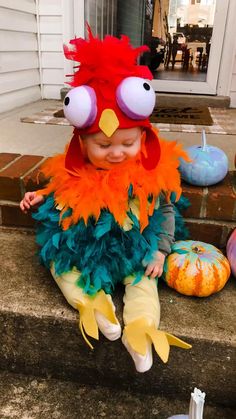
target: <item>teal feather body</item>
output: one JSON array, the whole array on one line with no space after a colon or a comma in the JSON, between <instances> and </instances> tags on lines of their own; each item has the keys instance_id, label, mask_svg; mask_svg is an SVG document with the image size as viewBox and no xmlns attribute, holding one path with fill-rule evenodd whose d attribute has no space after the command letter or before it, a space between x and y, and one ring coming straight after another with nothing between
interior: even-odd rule
<instances>
[{"instance_id":1,"label":"teal feather body","mask_svg":"<svg viewBox=\"0 0 236 419\"><path fill-rule=\"evenodd\" d=\"M139 281L144 273L145 268L142 261L152 261L153 253L158 250L159 235L162 231L161 224L165 220L160 207L154 211L153 215L149 219L149 225L140 233L139 221L130 210L127 214L133 223L131 230L126 231L118 224L111 213L103 209L96 224L93 217L89 218L86 226L82 218L76 225L72 225L68 230L62 230L60 223L60 212L56 207L53 195L49 195L33 217L39 222L37 230L36 240L40 248L40 256L42 263L49 269L53 260L56 274L60 275L76 267L81 273L78 282L78 286L82 287L87 294L94 295L101 289L110 294L112 293L117 283L122 282L126 276L135 273L135 284ZM181 219L179 212L177 216Z\"/></svg>"}]
</instances>

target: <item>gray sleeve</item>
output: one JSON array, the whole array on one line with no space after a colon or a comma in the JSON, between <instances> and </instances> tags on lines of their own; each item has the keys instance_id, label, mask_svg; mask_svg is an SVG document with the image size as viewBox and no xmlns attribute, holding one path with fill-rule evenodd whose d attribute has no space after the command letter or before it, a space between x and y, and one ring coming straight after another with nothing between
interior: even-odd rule
<instances>
[{"instance_id":1,"label":"gray sleeve","mask_svg":"<svg viewBox=\"0 0 236 419\"><path fill-rule=\"evenodd\" d=\"M175 227L175 213L174 209L173 204L169 203L167 203L165 197L161 194L160 201L160 208L162 213L165 218L161 225L163 233L159 234L160 240L158 243L158 247L159 251L163 253L166 257L171 251L171 246L174 242L175 238L174 239Z\"/></svg>"}]
</instances>

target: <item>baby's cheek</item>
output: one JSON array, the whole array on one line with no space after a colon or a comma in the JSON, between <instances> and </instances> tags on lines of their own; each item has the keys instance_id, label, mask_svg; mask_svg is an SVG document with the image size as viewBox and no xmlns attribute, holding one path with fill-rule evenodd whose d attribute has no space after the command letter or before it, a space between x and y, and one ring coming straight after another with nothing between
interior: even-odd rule
<instances>
[{"instance_id":1,"label":"baby's cheek","mask_svg":"<svg viewBox=\"0 0 236 419\"><path fill-rule=\"evenodd\" d=\"M96 147L90 154L90 158L94 160L99 160L103 158L105 154L105 151L103 149L99 148Z\"/></svg>"},{"instance_id":2,"label":"baby's cheek","mask_svg":"<svg viewBox=\"0 0 236 419\"><path fill-rule=\"evenodd\" d=\"M140 146L138 144L133 147L132 148L130 151L130 155L133 157L137 155L140 150Z\"/></svg>"}]
</instances>

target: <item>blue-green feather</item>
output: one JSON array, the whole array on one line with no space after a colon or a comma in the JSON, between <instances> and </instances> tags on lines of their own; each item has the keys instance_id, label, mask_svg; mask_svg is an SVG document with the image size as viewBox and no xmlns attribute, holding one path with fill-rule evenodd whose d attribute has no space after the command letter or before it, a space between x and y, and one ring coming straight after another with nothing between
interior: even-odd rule
<instances>
[{"instance_id":1,"label":"blue-green feather","mask_svg":"<svg viewBox=\"0 0 236 419\"><path fill-rule=\"evenodd\" d=\"M39 223L37 235L37 242L40 247L40 256L43 263L49 268L53 260L56 274L59 275L70 270L75 266L81 273L77 280L78 286L83 287L85 294L94 295L102 288L106 293L112 293L117 283L122 282L125 277L135 273L134 284L140 281L145 269L143 261L148 262L152 260L153 254L158 248L159 235L162 231L161 225L164 219L160 207L154 211L153 215L149 219L149 224L141 234L139 221L131 211L127 214L133 223L132 230L124 231L115 220L112 214L105 210L101 211L97 224L91 216L86 226L83 219L65 231L59 226L60 212L56 207L53 195L50 195L40 207L34 217ZM177 209L176 214L181 224L181 216ZM67 215L72 211L68 210Z\"/></svg>"}]
</instances>

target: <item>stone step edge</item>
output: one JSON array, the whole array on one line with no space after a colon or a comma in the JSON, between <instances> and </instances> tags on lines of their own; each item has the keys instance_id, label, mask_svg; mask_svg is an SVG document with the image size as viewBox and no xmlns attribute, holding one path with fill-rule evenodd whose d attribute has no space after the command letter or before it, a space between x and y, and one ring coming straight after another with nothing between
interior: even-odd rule
<instances>
[{"instance_id":1,"label":"stone step edge","mask_svg":"<svg viewBox=\"0 0 236 419\"><path fill-rule=\"evenodd\" d=\"M78 312L70 307L66 307L61 313L56 313L52 314L35 311L29 311L22 309L18 310L14 307L4 307L4 304L0 308L0 317L7 318L8 316L18 321L21 325L35 320L35 318L43 323L47 322L50 324L60 324L65 326L67 324L77 334L80 341L87 349L87 347L79 328L79 312ZM209 345L213 343L212 336L204 335L193 335L190 330L185 329L184 331L178 333L168 328L168 333L174 333L176 337L190 343L191 345L195 345L199 342L204 345ZM214 345L221 347L231 347L235 348L235 341L231 341L228 336L226 338L214 336ZM99 332L99 339L97 342L95 339L89 338L93 344L95 349L101 344L101 341L106 340L103 336L101 332ZM122 331L124 328L124 323L122 318L119 319ZM121 295L116 295L115 302L122 299ZM166 330L166 328L161 324L160 330ZM233 281L235 279L233 278L228 279ZM61 290L57 290L59 294Z\"/></svg>"},{"instance_id":2,"label":"stone step edge","mask_svg":"<svg viewBox=\"0 0 236 419\"><path fill-rule=\"evenodd\" d=\"M45 378L36 376L10 373L5 371L0 371L2 390L0 385L0 414L2 419L9 419L9 412L14 411L14 415L18 417L30 417L33 419L39 419L43 417L70 419L93 417L94 412L96 412L96 417L123 418L128 418L128 417L144 419L151 418L167 419L171 415L183 413L188 413L189 407L190 394L186 394L184 400L161 395L155 396L150 396L140 393L136 393L119 390L115 392L107 388L95 386L83 385L69 381L58 380L50 378ZM207 400L207 393L204 409L204 419L227 419L233 416L233 410L229 408L225 408L219 405L213 407ZM73 393L74 397L70 397Z\"/></svg>"},{"instance_id":3,"label":"stone step edge","mask_svg":"<svg viewBox=\"0 0 236 419\"><path fill-rule=\"evenodd\" d=\"M35 255L36 248L33 237L27 237L16 229L14 234L1 233L2 274L0 298L2 311L0 309L0 333L2 337L0 348L0 368L22 371L39 375L42 373L54 376L58 374L63 378L101 384L106 383L111 386L136 388L146 392L160 394L163 388L168 388L171 393L182 394L196 385L201 385L208 389L209 397L214 403L223 398L227 406L235 404L234 356L235 346L233 314L236 300L234 282L230 281L222 292L207 300L189 299L160 284L161 320L161 329L182 337L191 335L203 339L193 342L190 338L186 340L195 344L189 352L176 348L171 349L169 362L165 366L155 357L153 368L146 376L135 373L132 360L120 341L110 342L102 338L96 345L94 352L90 351L80 335L76 321L78 315L76 311L69 307L47 270L40 266ZM118 291L114 297L114 303L117 308L117 316L121 321L122 313L122 296ZM213 320L210 313L215 313Z\"/></svg>"},{"instance_id":4,"label":"stone step edge","mask_svg":"<svg viewBox=\"0 0 236 419\"><path fill-rule=\"evenodd\" d=\"M144 374L137 378L138 373L135 372L132 361L124 348L120 348L121 342L107 342L103 338L95 345L94 356L94 360L91 365L91 355L87 362L82 355L81 365L77 362L69 363L67 356L60 356L56 355L58 348L57 344L53 349L54 357L49 356L45 351L45 347L38 349L39 342L35 341L34 358L31 353L26 350L22 353L15 350L11 353L7 352L7 358L3 358L0 350L0 370L5 370L13 373L38 376L44 378L49 377L56 380L66 380L83 385L92 385L101 386L115 392L120 391L129 391L131 387L135 393L142 393L148 396L160 395L162 391L162 385L158 384L152 385L155 380L154 373L158 375L163 372L165 377L160 378L165 390L170 386L170 380L166 374L166 368L170 368L175 369L175 376L178 383L182 373L184 388L189 390L194 385L202 385L204 390L209 392L208 399L211 404L219 403L222 399L225 406L230 407L235 406L234 392L233 388L227 391L227 385L224 391L216 390L215 386L209 383L208 379L204 379L195 373L194 378L190 380L188 371L186 378L182 372L174 367L173 359L177 358L177 362L183 362L183 354L178 352L182 349L171 349L171 365L167 367L159 361L154 353L154 361L153 370L148 373L152 375L150 388L143 388L147 378ZM235 347L226 342L225 343L214 341L214 351L210 353L216 357L220 354L225 353L226 358L233 358ZM213 342L202 339L189 340L187 341L195 346L195 358L198 350L197 358L202 357L212 346ZM126 364L128 356L127 372L122 379L123 372L120 376L120 365L114 366L114 359L122 349L123 352L121 357L123 365ZM176 396L182 400L184 396L184 391L180 384L171 381L175 388L169 391L170 398ZM62 319L52 324L57 330L56 336L61 342L62 336L66 337L65 332L60 335L60 329L65 330L65 325ZM15 325L17 330L29 329L31 323L33 328L34 319L25 323L19 318ZM110 354L106 365L108 370L104 371L101 363L105 360L104 355L109 350ZM78 336L80 349L80 354L84 352L86 348L81 348L86 344L82 340L82 336ZM197 366L191 362L191 365L187 364L187 370L191 369L192 373ZM44 338L48 343L48 338L45 334L45 327L48 325L44 323L42 330ZM233 383L233 371L228 379L231 384ZM132 387L130 379L138 380ZM14 324L11 320L11 330L14 331ZM101 355L105 343L106 345L103 355ZM27 337L24 333L25 344L27 341ZM199 368L204 370L204 363ZM29 341L29 345L33 345L33 342ZM79 357L78 350L75 354ZM221 399L219 393L223 396ZM212 366L208 369L211 370ZM73 359L72 351L71 355Z\"/></svg>"}]
</instances>

